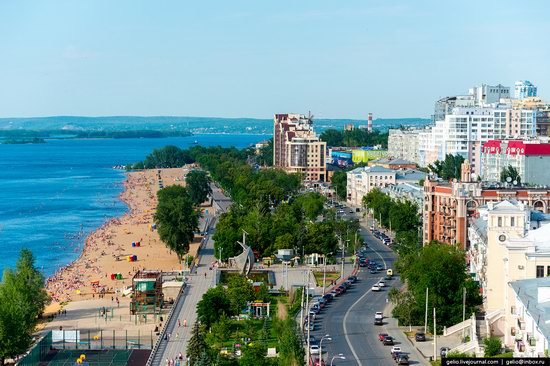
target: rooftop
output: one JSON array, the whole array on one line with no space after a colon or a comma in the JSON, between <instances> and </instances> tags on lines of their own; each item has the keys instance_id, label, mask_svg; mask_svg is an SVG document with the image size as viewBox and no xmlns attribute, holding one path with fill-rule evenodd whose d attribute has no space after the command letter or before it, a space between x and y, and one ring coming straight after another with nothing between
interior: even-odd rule
<instances>
[{"instance_id":1,"label":"rooftop","mask_svg":"<svg viewBox=\"0 0 550 366\"><path fill-rule=\"evenodd\" d=\"M514 281L509 284L513 289L520 300L523 304L526 310L534 320L537 326L547 339L550 338L550 295L550 277L545 277L541 278L538 278Z\"/></svg>"}]
</instances>

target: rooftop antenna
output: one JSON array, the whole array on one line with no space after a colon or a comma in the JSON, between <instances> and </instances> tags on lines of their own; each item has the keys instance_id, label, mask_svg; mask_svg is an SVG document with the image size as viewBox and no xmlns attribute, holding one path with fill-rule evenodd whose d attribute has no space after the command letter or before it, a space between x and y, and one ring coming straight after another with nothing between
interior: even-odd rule
<instances>
[{"instance_id":1,"label":"rooftop antenna","mask_svg":"<svg viewBox=\"0 0 550 366\"><path fill-rule=\"evenodd\" d=\"M307 118L308 124L312 125L313 123L314 114L313 116L311 113L311 111L308 111L308 116Z\"/></svg>"}]
</instances>

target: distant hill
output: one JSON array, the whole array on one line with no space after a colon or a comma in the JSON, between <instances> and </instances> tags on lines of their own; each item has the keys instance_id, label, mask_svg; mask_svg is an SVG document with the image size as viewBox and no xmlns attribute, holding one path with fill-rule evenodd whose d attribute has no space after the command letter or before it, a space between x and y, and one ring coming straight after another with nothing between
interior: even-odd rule
<instances>
[{"instance_id":1,"label":"distant hill","mask_svg":"<svg viewBox=\"0 0 550 366\"><path fill-rule=\"evenodd\" d=\"M152 117L130 116L87 117L71 116L55 116L53 117L14 118L0 118L0 130L15 130L19 129L30 130L56 130L77 131L82 130L113 131L150 130L161 131L174 130L181 131L185 130L195 133L237 133L260 134L272 134L273 119L231 118L189 117L156 116ZM372 122L375 129L386 129L392 126L409 125L423 125L429 123L430 119L412 118L403 118L399 119L377 119ZM335 119L316 119L314 124L317 131L333 128L341 129L346 124L352 123L356 126L366 125L367 120Z\"/></svg>"}]
</instances>

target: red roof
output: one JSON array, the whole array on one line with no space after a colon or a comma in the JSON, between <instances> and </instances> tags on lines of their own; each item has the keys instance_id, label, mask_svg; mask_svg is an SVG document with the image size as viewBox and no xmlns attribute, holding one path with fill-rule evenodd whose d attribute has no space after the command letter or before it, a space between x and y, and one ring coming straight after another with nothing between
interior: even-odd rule
<instances>
[{"instance_id":1,"label":"red roof","mask_svg":"<svg viewBox=\"0 0 550 366\"><path fill-rule=\"evenodd\" d=\"M506 151L504 152L508 155L550 155L550 144L546 143L524 143L523 141L513 140L507 142ZM482 150L484 154L501 154L501 140L489 140L483 144L483 148Z\"/></svg>"}]
</instances>

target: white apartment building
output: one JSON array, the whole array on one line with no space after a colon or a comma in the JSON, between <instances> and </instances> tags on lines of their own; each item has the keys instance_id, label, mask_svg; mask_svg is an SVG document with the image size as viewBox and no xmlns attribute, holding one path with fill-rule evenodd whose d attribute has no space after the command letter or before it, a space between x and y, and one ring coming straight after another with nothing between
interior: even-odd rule
<instances>
[{"instance_id":1,"label":"white apartment building","mask_svg":"<svg viewBox=\"0 0 550 366\"><path fill-rule=\"evenodd\" d=\"M473 97L475 101L477 106L480 106L493 103L498 103L502 99L509 99L511 94L510 93L510 87L507 87L500 84L495 86L485 84L480 85L469 89L469 94Z\"/></svg>"},{"instance_id":2,"label":"white apartment building","mask_svg":"<svg viewBox=\"0 0 550 366\"><path fill-rule=\"evenodd\" d=\"M513 339L514 347L513 346L514 357L546 357L545 351L548 351L550 340L550 278L546 277L544 278L538 278L514 281L509 284L513 292L513 299L514 304L510 310L511 314L510 335Z\"/></svg>"},{"instance_id":3,"label":"white apartment building","mask_svg":"<svg viewBox=\"0 0 550 366\"><path fill-rule=\"evenodd\" d=\"M483 303L486 314L486 319L492 335L502 336L505 344L510 347L514 346L513 324L517 322L514 308L515 304L513 291L508 284L513 281L542 277L550 275L550 228L548 215L533 210L525 205L514 200L506 200L496 203L491 202L485 207L479 207L477 217L472 218L468 230L470 245L467 255L471 272L480 284L483 296Z\"/></svg>"},{"instance_id":4,"label":"white apartment building","mask_svg":"<svg viewBox=\"0 0 550 366\"><path fill-rule=\"evenodd\" d=\"M527 80L522 80L524 81L519 81L515 82L515 85L514 98L520 100L530 97L536 97L537 95L537 87Z\"/></svg>"},{"instance_id":5,"label":"white apartment building","mask_svg":"<svg viewBox=\"0 0 550 366\"><path fill-rule=\"evenodd\" d=\"M418 154L419 150L419 135L422 130L420 129L409 129L405 130L401 129L389 129L388 146L388 156L392 158L398 158L410 161L419 164L419 158Z\"/></svg>"},{"instance_id":6,"label":"white apartment building","mask_svg":"<svg viewBox=\"0 0 550 366\"><path fill-rule=\"evenodd\" d=\"M357 206L361 206L362 204L363 197L374 188L383 188L391 184L395 184L396 180L396 171L394 170L378 166L371 167L363 167L357 168L347 173L347 202L352 205Z\"/></svg>"}]
</instances>

